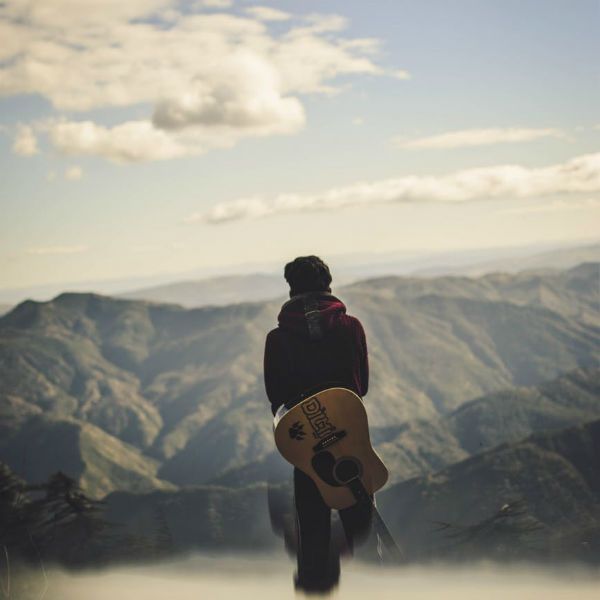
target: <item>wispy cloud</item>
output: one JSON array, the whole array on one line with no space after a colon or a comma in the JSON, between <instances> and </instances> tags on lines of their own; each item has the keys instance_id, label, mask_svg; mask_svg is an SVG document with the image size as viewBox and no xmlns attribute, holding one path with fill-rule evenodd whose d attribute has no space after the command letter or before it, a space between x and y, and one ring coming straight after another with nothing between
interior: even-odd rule
<instances>
[{"instance_id":1,"label":"wispy cloud","mask_svg":"<svg viewBox=\"0 0 600 600\"><path fill-rule=\"evenodd\" d=\"M407 149L448 149L499 144L528 142L546 138L568 139L566 133L559 129L553 128L486 128L482 129L470 129L453 131L431 136L413 139L407 139L403 137L394 137L391 142L397 147Z\"/></svg>"},{"instance_id":2,"label":"wispy cloud","mask_svg":"<svg viewBox=\"0 0 600 600\"><path fill-rule=\"evenodd\" d=\"M65 171L65 179L69 181L76 181L82 179L83 175L83 169L79 166L70 166Z\"/></svg>"},{"instance_id":3,"label":"wispy cloud","mask_svg":"<svg viewBox=\"0 0 600 600\"><path fill-rule=\"evenodd\" d=\"M393 69L390 73L391 76L397 79L404 80L406 80L411 79L411 75L409 71L402 69Z\"/></svg>"},{"instance_id":4,"label":"wispy cloud","mask_svg":"<svg viewBox=\"0 0 600 600\"><path fill-rule=\"evenodd\" d=\"M222 9L231 7L233 4L233 0L197 0L193 3L196 8L218 8Z\"/></svg>"},{"instance_id":5,"label":"wispy cloud","mask_svg":"<svg viewBox=\"0 0 600 600\"><path fill-rule=\"evenodd\" d=\"M268 6L254 6L246 9L246 13L257 19L265 21L287 21L293 16L288 13Z\"/></svg>"},{"instance_id":6,"label":"wispy cloud","mask_svg":"<svg viewBox=\"0 0 600 600\"><path fill-rule=\"evenodd\" d=\"M15 154L22 156L32 156L38 153L39 151L37 138L31 126L20 124L17 128L17 132L13 144L12 149Z\"/></svg>"},{"instance_id":7,"label":"wispy cloud","mask_svg":"<svg viewBox=\"0 0 600 600\"><path fill-rule=\"evenodd\" d=\"M185 145L164 131L154 127L150 121L131 121L112 127L105 127L90 121L56 121L46 126L51 144L64 154L73 156L80 155L93 155L102 157L115 162L134 162L169 159L185 155L188 151Z\"/></svg>"},{"instance_id":8,"label":"wispy cloud","mask_svg":"<svg viewBox=\"0 0 600 600\"><path fill-rule=\"evenodd\" d=\"M219 203L206 212L193 214L185 221L216 224L234 220L258 218L272 215L313 211L339 210L351 206L369 206L390 203L407 203L430 202L455 203L498 198L513 199L549 196L556 194L585 193L600 191L600 153L576 157L566 162L550 166L534 168L515 165L506 165L469 169L442 176L420 176L414 175L369 182L362 182L309 195L293 194L280 194L270 201L261 197L239 198L232 201Z\"/></svg>"},{"instance_id":9,"label":"wispy cloud","mask_svg":"<svg viewBox=\"0 0 600 600\"><path fill-rule=\"evenodd\" d=\"M78 245L76 246L59 246L37 247L29 248L26 250L26 254L39 256L52 255L58 255L79 254L87 251L89 247L82 245Z\"/></svg>"},{"instance_id":10,"label":"wispy cloud","mask_svg":"<svg viewBox=\"0 0 600 600\"><path fill-rule=\"evenodd\" d=\"M561 212L600 209L600 198L587 198L580 200L557 200L541 204L505 209L498 211L501 214L529 214L546 213Z\"/></svg>"}]
</instances>

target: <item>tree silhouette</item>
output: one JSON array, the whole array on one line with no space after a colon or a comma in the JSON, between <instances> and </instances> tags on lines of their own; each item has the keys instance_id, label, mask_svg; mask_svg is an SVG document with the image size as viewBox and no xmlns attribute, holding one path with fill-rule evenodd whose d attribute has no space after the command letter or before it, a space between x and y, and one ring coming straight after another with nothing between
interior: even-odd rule
<instances>
[{"instance_id":1,"label":"tree silhouette","mask_svg":"<svg viewBox=\"0 0 600 600\"><path fill-rule=\"evenodd\" d=\"M446 538L450 540L450 544L444 548L443 554L457 558L484 557L493 558L499 560L507 560L532 556L540 551L538 543L537 534L543 527L539 522L529 516L526 503L522 498L504 503L499 510L492 515L475 524L466 526L454 523L444 522L436 522L438 532L443 532Z\"/></svg>"},{"instance_id":2,"label":"tree silhouette","mask_svg":"<svg viewBox=\"0 0 600 600\"><path fill-rule=\"evenodd\" d=\"M91 499L83 493L74 479L59 471L50 477L46 483L27 487L33 495L41 493L43 495L31 501L28 507L29 517L28 521L32 527L32 536L42 555L69 566L76 566L95 561L103 561L107 559L107 551L110 545L113 528L102 516L104 502Z\"/></svg>"}]
</instances>

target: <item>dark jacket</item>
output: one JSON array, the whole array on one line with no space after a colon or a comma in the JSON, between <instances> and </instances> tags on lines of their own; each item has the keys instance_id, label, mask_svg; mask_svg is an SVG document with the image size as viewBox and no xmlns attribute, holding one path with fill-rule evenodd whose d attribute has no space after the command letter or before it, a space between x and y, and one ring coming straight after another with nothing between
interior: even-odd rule
<instances>
[{"instance_id":1,"label":"dark jacket","mask_svg":"<svg viewBox=\"0 0 600 600\"><path fill-rule=\"evenodd\" d=\"M264 358L264 376L266 392L274 415L282 404L291 402L306 394L315 392L326 387L339 386L349 388L362 397L367 393L369 375L366 340L363 328L359 320L346 314L346 307L337 297L324 293L295 296L283 305L278 318L279 326L267 334ZM317 319L320 335L317 340L309 328L309 321L305 313L307 296L314 302L312 308L319 310L310 319Z\"/></svg>"}]
</instances>

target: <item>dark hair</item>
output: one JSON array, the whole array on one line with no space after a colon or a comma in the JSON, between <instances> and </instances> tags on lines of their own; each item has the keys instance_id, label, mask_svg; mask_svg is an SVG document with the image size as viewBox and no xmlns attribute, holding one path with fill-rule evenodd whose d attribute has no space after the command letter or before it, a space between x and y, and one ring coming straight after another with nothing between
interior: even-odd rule
<instances>
[{"instance_id":1,"label":"dark hair","mask_svg":"<svg viewBox=\"0 0 600 600\"><path fill-rule=\"evenodd\" d=\"M318 256L310 255L311 256L298 257L291 262L285 265L284 276L290 287L290 296L310 292L316 292L321 291L330 292L330 286L332 279L329 268Z\"/></svg>"}]
</instances>

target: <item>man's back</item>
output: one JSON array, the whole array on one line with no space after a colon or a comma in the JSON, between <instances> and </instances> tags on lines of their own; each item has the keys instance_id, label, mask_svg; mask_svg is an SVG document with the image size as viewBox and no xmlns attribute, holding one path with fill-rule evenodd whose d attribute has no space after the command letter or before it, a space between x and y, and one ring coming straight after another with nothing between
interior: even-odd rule
<instances>
[{"instance_id":1,"label":"man's back","mask_svg":"<svg viewBox=\"0 0 600 600\"><path fill-rule=\"evenodd\" d=\"M359 320L346 314L346 308L338 298L325 291L312 294L304 294L294 297L283 306L278 318L279 326L267 334L264 362L265 387L274 413L284 403L292 401L302 394L324 386L338 385L349 388L362 397L368 392L368 357L364 331ZM311 335L309 321L318 324L318 335ZM307 315L306 307L307 299L311 304Z\"/></svg>"}]
</instances>

